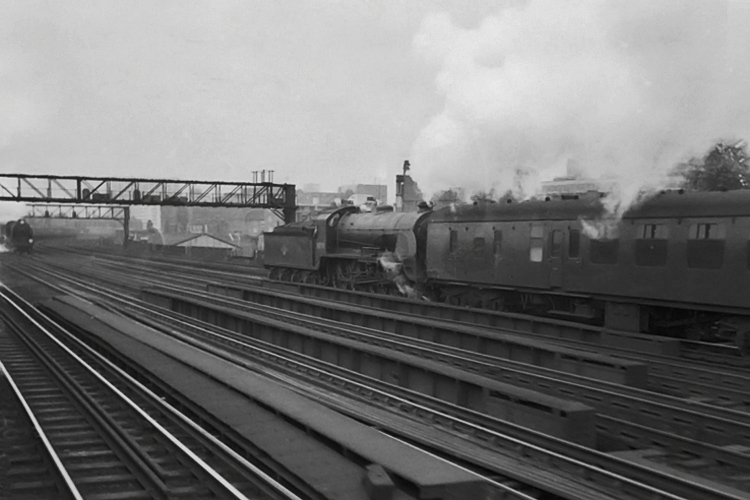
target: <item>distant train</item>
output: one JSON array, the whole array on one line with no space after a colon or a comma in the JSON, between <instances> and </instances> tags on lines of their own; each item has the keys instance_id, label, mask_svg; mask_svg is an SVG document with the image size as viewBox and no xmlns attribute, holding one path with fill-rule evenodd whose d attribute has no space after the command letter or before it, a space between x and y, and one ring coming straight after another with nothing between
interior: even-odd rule
<instances>
[{"instance_id":1,"label":"distant train","mask_svg":"<svg viewBox=\"0 0 750 500\"><path fill-rule=\"evenodd\" d=\"M10 221L5 224L3 231L3 238L6 248L14 252L22 254L28 254L32 252L34 245L34 232L30 225L23 219L16 221Z\"/></svg>"},{"instance_id":2,"label":"distant train","mask_svg":"<svg viewBox=\"0 0 750 500\"><path fill-rule=\"evenodd\" d=\"M723 192L664 192L629 210L608 234L592 234L591 225L607 220L599 193L518 203L511 201L453 207L425 213L360 212L352 206L325 212L309 221L284 225L265 235L265 261L274 279L309 282L373 292L393 292L393 270L397 270L396 284L401 291L457 305L542 314L603 325L615 329L675 335L710 340L729 338L744 343L750 328L750 190Z\"/></svg>"}]
</instances>

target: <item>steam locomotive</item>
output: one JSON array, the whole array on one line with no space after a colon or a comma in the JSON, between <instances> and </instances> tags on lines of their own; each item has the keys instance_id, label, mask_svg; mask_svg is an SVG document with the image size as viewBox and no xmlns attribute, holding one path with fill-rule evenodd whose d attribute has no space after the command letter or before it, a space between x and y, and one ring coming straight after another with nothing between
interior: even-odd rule
<instances>
[{"instance_id":1,"label":"steam locomotive","mask_svg":"<svg viewBox=\"0 0 750 500\"><path fill-rule=\"evenodd\" d=\"M750 286L750 191L710 192L665 191L628 210L620 221L609 220L599 193L516 203L512 200L454 207L422 213L362 212L352 206L325 212L308 221L282 226L265 235L266 261L272 279L309 282L374 292L403 293L464 306L540 314L603 325L616 329L709 339L744 338L736 332L750 331L750 302L746 296ZM595 231L591 228L610 222L607 231Z\"/></svg>"},{"instance_id":2,"label":"steam locomotive","mask_svg":"<svg viewBox=\"0 0 750 500\"><path fill-rule=\"evenodd\" d=\"M32 252L34 244L34 233L32 227L23 219L7 222L3 228L3 237L6 248L20 254L28 254Z\"/></svg>"}]
</instances>

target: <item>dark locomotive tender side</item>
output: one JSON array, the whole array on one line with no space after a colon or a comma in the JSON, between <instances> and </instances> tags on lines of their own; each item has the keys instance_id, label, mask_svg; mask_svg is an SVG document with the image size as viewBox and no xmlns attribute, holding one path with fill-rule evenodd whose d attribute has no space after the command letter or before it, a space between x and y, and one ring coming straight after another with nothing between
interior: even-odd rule
<instances>
[{"instance_id":1,"label":"dark locomotive tender side","mask_svg":"<svg viewBox=\"0 0 750 500\"><path fill-rule=\"evenodd\" d=\"M353 206L322 214L302 228L284 227L266 235L266 263L273 266L272 277L314 270L319 278L301 280L366 290L383 279L375 255L388 251L404 257L404 273L423 294L433 299L468 306L541 313L591 321L616 329L661 333L690 331L696 338L714 338L724 333L733 335L750 328L750 304L745 296L750 287L750 191L691 193L672 191L655 196L627 212L611 234L598 239L587 237L583 224L607 219L598 193L568 199L470 205L417 214L360 214Z\"/></svg>"}]
</instances>

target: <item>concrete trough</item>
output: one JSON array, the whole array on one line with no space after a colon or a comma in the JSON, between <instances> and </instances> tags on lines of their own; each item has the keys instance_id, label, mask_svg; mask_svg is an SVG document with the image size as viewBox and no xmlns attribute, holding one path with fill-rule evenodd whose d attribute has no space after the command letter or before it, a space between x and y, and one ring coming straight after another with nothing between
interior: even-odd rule
<instances>
[{"instance_id":1,"label":"concrete trough","mask_svg":"<svg viewBox=\"0 0 750 500\"><path fill-rule=\"evenodd\" d=\"M304 480L322 496L340 500L371 500L373 491L393 493L393 483L387 479L394 477L414 488L418 498L454 500L484 497L485 483L479 476L419 450L293 391L237 364L170 337L152 329L73 297L61 297L48 302L46 308L78 325L110 346L119 355L129 358L215 417L266 454Z\"/></svg>"},{"instance_id":2,"label":"concrete trough","mask_svg":"<svg viewBox=\"0 0 750 500\"><path fill-rule=\"evenodd\" d=\"M633 387L643 388L647 387L647 365L639 362L553 344L539 339L525 338L520 334L500 332L466 324L447 324L442 321L347 304L299 296L293 296L258 287L239 288L231 285L210 284L206 286L208 292L260 304L312 315L429 341L491 356Z\"/></svg>"},{"instance_id":3,"label":"concrete trough","mask_svg":"<svg viewBox=\"0 0 750 500\"><path fill-rule=\"evenodd\" d=\"M306 296L406 314L491 327L517 333L525 332L568 340L597 344L610 347L665 356L675 357L679 355L680 347L679 339L612 330L605 330L600 327L550 318L541 318L523 314L485 310L370 293L345 290L324 286L308 284L265 281L262 286L269 289L300 294ZM237 295L239 289L234 289L230 293Z\"/></svg>"},{"instance_id":4,"label":"concrete trough","mask_svg":"<svg viewBox=\"0 0 750 500\"><path fill-rule=\"evenodd\" d=\"M141 297L149 302L206 322L351 370L358 373L525 427L583 445L593 447L596 441L595 411L584 404L471 374L433 361L422 359L379 347L286 323L226 306L210 303L188 295L157 288L144 288Z\"/></svg>"}]
</instances>

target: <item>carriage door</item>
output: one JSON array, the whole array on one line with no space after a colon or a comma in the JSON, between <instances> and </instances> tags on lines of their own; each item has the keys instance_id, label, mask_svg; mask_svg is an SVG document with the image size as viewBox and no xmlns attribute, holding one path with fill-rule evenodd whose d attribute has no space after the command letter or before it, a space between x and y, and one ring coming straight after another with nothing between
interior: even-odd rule
<instances>
[{"instance_id":1,"label":"carriage door","mask_svg":"<svg viewBox=\"0 0 750 500\"><path fill-rule=\"evenodd\" d=\"M562 287L562 265L563 243L564 235L563 231L559 229L551 230L549 241L550 247L549 257L550 271L550 288L558 288Z\"/></svg>"}]
</instances>

